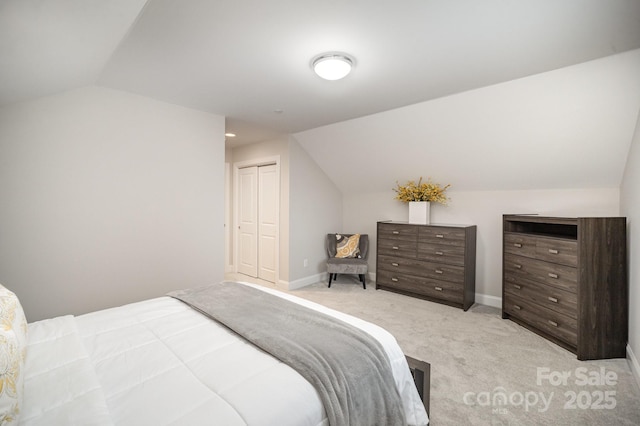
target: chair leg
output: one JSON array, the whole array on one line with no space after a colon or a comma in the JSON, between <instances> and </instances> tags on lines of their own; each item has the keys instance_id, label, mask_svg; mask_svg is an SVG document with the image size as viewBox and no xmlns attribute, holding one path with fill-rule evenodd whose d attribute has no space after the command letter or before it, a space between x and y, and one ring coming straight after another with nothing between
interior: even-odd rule
<instances>
[{"instance_id":1,"label":"chair leg","mask_svg":"<svg viewBox=\"0 0 640 426\"><path fill-rule=\"evenodd\" d=\"M333 277L333 273L329 273L329 279L328 288L332 287L331 286L332 281Z\"/></svg>"},{"instance_id":2,"label":"chair leg","mask_svg":"<svg viewBox=\"0 0 640 426\"><path fill-rule=\"evenodd\" d=\"M366 275L364 274L360 274L359 277L360 277L360 281L361 281L363 285L363 289L366 289Z\"/></svg>"}]
</instances>

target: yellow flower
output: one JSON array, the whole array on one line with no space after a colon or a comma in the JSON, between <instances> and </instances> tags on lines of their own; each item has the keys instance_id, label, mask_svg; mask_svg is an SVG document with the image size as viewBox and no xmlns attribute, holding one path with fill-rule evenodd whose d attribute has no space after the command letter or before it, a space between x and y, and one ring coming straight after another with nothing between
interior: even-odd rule
<instances>
[{"instance_id":1,"label":"yellow flower","mask_svg":"<svg viewBox=\"0 0 640 426\"><path fill-rule=\"evenodd\" d=\"M440 203L446 205L448 200L444 192L451 186L448 184L443 187L437 183L433 183L429 177L428 182L422 182L422 176L420 179L417 183L412 180L408 181L405 185L401 185L396 182L397 186L394 190L397 194L395 198L396 199L406 203L412 201L427 201Z\"/></svg>"}]
</instances>

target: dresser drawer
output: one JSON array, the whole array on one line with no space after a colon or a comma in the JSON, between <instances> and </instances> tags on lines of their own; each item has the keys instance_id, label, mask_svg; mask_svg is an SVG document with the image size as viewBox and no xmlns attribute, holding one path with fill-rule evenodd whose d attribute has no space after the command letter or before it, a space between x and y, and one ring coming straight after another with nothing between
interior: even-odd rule
<instances>
[{"instance_id":1,"label":"dresser drawer","mask_svg":"<svg viewBox=\"0 0 640 426\"><path fill-rule=\"evenodd\" d=\"M418 260L400 257L384 255L378 255L377 260L377 269L388 271L395 273L401 273L420 276L424 267L424 263Z\"/></svg>"},{"instance_id":2,"label":"dresser drawer","mask_svg":"<svg viewBox=\"0 0 640 426\"><path fill-rule=\"evenodd\" d=\"M536 251L536 237L521 234L505 233L504 236L504 253L510 253L528 257L535 257Z\"/></svg>"},{"instance_id":3,"label":"dresser drawer","mask_svg":"<svg viewBox=\"0 0 640 426\"><path fill-rule=\"evenodd\" d=\"M376 277L376 285L385 288L394 289L434 298L445 300L457 303L463 303L463 289L461 284L454 283L399 273L380 270Z\"/></svg>"},{"instance_id":4,"label":"dresser drawer","mask_svg":"<svg viewBox=\"0 0 640 426\"><path fill-rule=\"evenodd\" d=\"M505 253L504 258L504 268L505 276L521 277L543 283L556 288L574 293L577 293L577 269L572 267L550 263L543 261Z\"/></svg>"},{"instance_id":5,"label":"dresser drawer","mask_svg":"<svg viewBox=\"0 0 640 426\"><path fill-rule=\"evenodd\" d=\"M401 240L405 241L416 242L418 237L418 228L419 227L405 224L387 223L378 223L378 239L397 240Z\"/></svg>"},{"instance_id":6,"label":"dresser drawer","mask_svg":"<svg viewBox=\"0 0 640 426\"><path fill-rule=\"evenodd\" d=\"M505 301L505 311L510 314L555 337L575 347L577 346L577 322L576 320L525 300L507 293Z\"/></svg>"},{"instance_id":7,"label":"dresser drawer","mask_svg":"<svg viewBox=\"0 0 640 426\"><path fill-rule=\"evenodd\" d=\"M440 263L423 261L395 256L378 255L378 269L398 273L408 274L416 277L429 278L441 281L447 281L453 283L464 283L464 267L453 265L448 265Z\"/></svg>"},{"instance_id":8,"label":"dresser drawer","mask_svg":"<svg viewBox=\"0 0 640 426\"><path fill-rule=\"evenodd\" d=\"M577 297L576 293L572 293L522 278L507 272L505 276L505 291L507 294L517 296L524 300L532 302L561 314L577 319Z\"/></svg>"},{"instance_id":9,"label":"dresser drawer","mask_svg":"<svg viewBox=\"0 0 640 426\"><path fill-rule=\"evenodd\" d=\"M456 265L464 266L464 256L465 250L464 246L450 246L437 244L425 243L418 241L418 259L439 262Z\"/></svg>"},{"instance_id":10,"label":"dresser drawer","mask_svg":"<svg viewBox=\"0 0 640 426\"><path fill-rule=\"evenodd\" d=\"M536 248L536 258L537 258L551 262L570 266L577 267L577 241L555 238L547 238L541 237L537 239Z\"/></svg>"},{"instance_id":11,"label":"dresser drawer","mask_svg":"<svg viewBox=\"0 0 640 426\"><path fill-rule=\"evenodd\" d=\"M378 254L396 256L400 256L415 259L417 254L417 240L412 241L388 239L384 238L378 238L378 244L377 248Z\"/></svg>"},{"instance_id":12,"label":"dresser drawer","mask_svg":"<svg viewBox=\"0 0 640 426\"><path fill-rule=\"evenodd\" d=\"M424 261L422 264L422 268L419 275L425 277L427 277L438 280L442 280L450 282L463 284L464 280L464 267L433 262Z\"/></svg>"},{"instance_id":13,"label":"dresser drawer","mask_svg":"<svg viewBox=\"0 0 640 426\"><path fill-rule=\"evenodd\" d=\"M419 232L418 236L419 242L424 243L458 246L465 246L465 230L460 228L444 227L436 227L431 226L419 228Z\"/></svg>"}]
</instances>

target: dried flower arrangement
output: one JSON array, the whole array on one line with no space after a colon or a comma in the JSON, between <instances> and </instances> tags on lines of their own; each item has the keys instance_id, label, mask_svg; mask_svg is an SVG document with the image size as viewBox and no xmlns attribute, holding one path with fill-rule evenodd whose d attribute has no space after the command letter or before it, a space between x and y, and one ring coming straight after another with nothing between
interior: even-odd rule
<instances>
[{"instance_id":1,"label":"dried flower arrangement","mask_svg":"<svg viewBox=\"0 0 640 426\"><path fill-rule=\"evenodd\" d=\"M437 183L433 183L430 178L426 182L422 182L422 176L417 183L413 180L409 181L404 185L397 184L397 186L394 190L397 194L395 198L396 199L406 203L413 201L425 201L434 202L446 205L448 201L445 192L451 185L447 184L444 187Z\"/></svg>"}]
</instances>

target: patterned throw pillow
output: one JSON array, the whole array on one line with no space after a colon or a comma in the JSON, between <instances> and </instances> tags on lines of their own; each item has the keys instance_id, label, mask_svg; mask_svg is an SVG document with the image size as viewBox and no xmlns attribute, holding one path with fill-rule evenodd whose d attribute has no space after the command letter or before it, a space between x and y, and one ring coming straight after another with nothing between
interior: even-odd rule
<instances>
[{"instance_id":1,"label":"patterned throw pillow","mask_svg":"<svg viewBox=\"0 0 640 426\"><path fill-rule=\"evenodd\" d=\"M360 234L355 234L349 237L338 234L336 234L336 244L337 252L335 258L360 258L359 242L360 238Z\"/></svg>"},{"instance_id":2,"label":"patterned throw pillow","mask_svg":"<svg viewBox=\"0 0 640 426\"><path fill-rule=\"evenodd\" d=\"M26 355L27 333L27 321L20 303L15 294L4 287L0 285L0 425L17 425L23 394L23 381L24 377L23 370Z\"/></svg>"}]
</instances>

